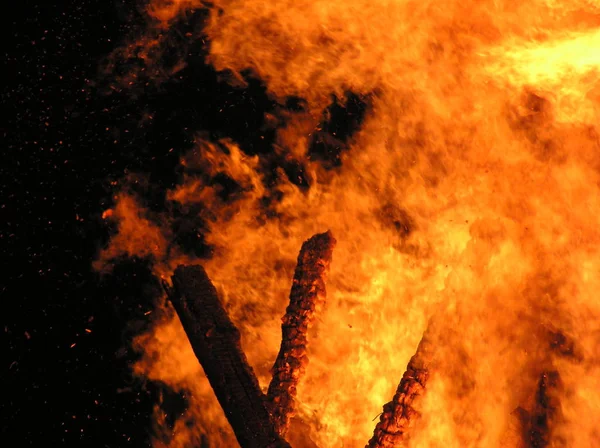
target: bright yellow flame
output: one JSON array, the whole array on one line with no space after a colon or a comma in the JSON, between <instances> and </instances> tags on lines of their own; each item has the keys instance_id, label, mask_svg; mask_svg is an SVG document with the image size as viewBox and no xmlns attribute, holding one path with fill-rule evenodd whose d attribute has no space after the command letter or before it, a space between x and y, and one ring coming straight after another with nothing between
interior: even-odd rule
<instances>
[{"instance_id":1,"label":"bright yellow flame","mask_svg":"<svg viewBox=\"0 0 600 448\"><path fill-rule=\"evenodd\" d=\"M562 33L541 43L526 41L515 41L490 50L484 57L482 63L486 64L491 76L508 82L516 86L530 86L550 97L556 105L556 121L567 122L592 122L598 119L598 77L600 73L600 29L594 29L583 31Z\"/></svg>"}]
</instances>

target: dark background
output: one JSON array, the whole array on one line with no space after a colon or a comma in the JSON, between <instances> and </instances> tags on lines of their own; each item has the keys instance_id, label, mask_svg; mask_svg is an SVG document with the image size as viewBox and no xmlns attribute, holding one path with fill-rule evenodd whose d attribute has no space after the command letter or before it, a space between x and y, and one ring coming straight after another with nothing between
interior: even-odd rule
<instances>
[{"instance_id":1,"label":"dark background","mask_svg":"<svg viewBox=\"0 0 600 448\"><path fill-rule=\"evenodd\" d=\"M19 2L17 12L4 14L4 72L9 76L2 90L2 162L0 166L2 277L2 346L8 348L1 367L3 395L0 403L2 439L13 446L75 446L98 447L149 446L150 418L157 389L132 378L128 367L134 356L126 349L132 321L140 320L145 310L151 309L152 294L146 291L153 283L143 262L130 263L102 281L90 266L99 248L106 243L110 231L101 220L101 212L111 205L110 179L122 177L125 170L157 171L155 160L160 157L166 174L177 158L176 152L168 153L170 142L143 144L152 138L147 130L133 127L147 105L105 94L99 86L101 60L129 35L140 18L135 4L94 1L70 1L66 2ZM127 128L133 128L132 136L124 135Z\"/></svg>"},{"instance_id":2,"label":"dark background","mask_svg":"<svg viewBox=\"0 0 600 448\"><path fill-rule=\"evenodd\" d=\"M3 87L2 162L0 166L2 277L1 287L3 347L9 348L1 366L3 395L0 403L2 439L13 436L13 446L75 446L98 447L150 446L152 407L162 391L160 387L131 377L130 366L136 355L127 349L132 336L148 324L158 288L144 260L119 262L114 274L101 278L90 266L99 249L106 243L111 230L101 218L116 188L110 184L130 173L143 172L152 185L146 192L149 206L161 207L163 191L177 180L176 166L181 153L190 147L195 130L209 129L213 135L235 134L233 122L244 122L239 115L261 118L262 112L248 94L227 88L203 62L201 43L185 42L194 55L175 81L144 87L121 88L119 78L142 67L137 58L117 58L112 70L106 59L113 50L142 34L147 24L138 3L94 1L22 3L18 12L6 18L5 72L9 79ZM214 113L226 103L234 103L228 115ZM188 19L193 28L202 23L201 13Z\"/></svg>"},{"instance_id":3,"label":"dark background","mask_svg":"<svg viewBox=\"0 0 600 448\"><path fill-rule=\"evenodd\" d=\"M198 132L213 140L226 136L235 139L247 153L270 154L276 126L267 126L262 119L266 111L278 115L303 109L302 99L288 98L281 105L268 98L261 83L248 75L248 86L235 89L203 62L208 42L198 37L206 11L191 13L161 37L163 44L150 62L136 56L134 41L149 31L142 3L131 1L70 0L53 4L26 0L18 3L10 14L4 14L4 72L8 78L2 87L2 146L0 166L0 240L3 279L0 283L2 348L8 348L0 366L2 394L0 405L2 440L13 438L12 446L78 446L93 447L150 446L152 406L162 399L166 411L174 417L186 401L170 396L162 387L131 376L130 367L136 356L129 348L131 338L149 325L160 288L150 273L148 260L120 260L111 275L99 276L90 265L113 231L100 215L112 205L112 197L125 177L141 172L145 180L138 187L150 210L160 211L165 207L164 192L179 180L178 158L189 148ZM322 134L314 136L311 155L335 166L345 138L355 130L364 112L364 103L350 93L345 106L333 105ZM206 250L198 236L202 224L174 210L173 225L177 243L195 255L206 256ZM302 165L287 161L282 167L302 186ZM165 75L182 59L187 66L173 77ZM116 48L134 48L131 53L108 57Z\"/></svg>"}]
</instances>

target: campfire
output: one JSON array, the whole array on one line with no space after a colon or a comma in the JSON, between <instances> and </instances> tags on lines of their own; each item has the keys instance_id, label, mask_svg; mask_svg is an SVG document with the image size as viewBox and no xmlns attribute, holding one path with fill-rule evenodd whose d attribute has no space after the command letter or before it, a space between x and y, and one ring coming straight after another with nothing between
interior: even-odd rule
<instances>
[{"instance_id":1,"label":"campfire","mask_svg":"<svg viewBox=\"0 0 600 448\"><path fill-rule=\"evenodd\" d=\"M116 231L95 267L106 270L120 256L147 259L165 288L150 329L132 341L141 358L133 367L135 374L160 383L186 398L186 410L168 425L160 403L155 407L156 447L291 447L523 448L600 446L600 230L599 47L600 6L588 0L464 1L216 1L207 6L191 0L150 2L151 28L122 53L135 55L163 78L177 76L177 69L157 70L169 46L168 32L197 9L207 8L205 25L188 36L207 44L207 63L239 89L259 80L274 107L262 117L256 140L271 138L269 151L254 151L240 139L197 133L193 147L182 158L178 179L160 206L146 196L139 176L123 181L105 218L114 222ZM127 85L135 82L145 69L121 78ZM204 252L189 250L190 240L201 241Z\"/></svg>"},{"instance_id":2,"label":"campfire","mask_svg":"<svg viewBox=\"0 0 600 448\"><path fill-rule=\"evenodd\" d=\"M172 287L165 281L163 285L181 321L193 349L220 403L241 447L290 447L284 438L289 428L294 412L297 387L307 365L307 332L317 307L325 302L325 281L336 239L329 232L316 235L304 243L299 255L290 295L290 303L283 319L281 348L272 370L273 374L266 396L261 392L258 381L241 347L239 331L228 316L214 286L201 266L180 266L175 270ZM407 445L411 429L419 417L418 402L426 392L429 369L435 366L434 345L429 341L435 324L430 324L409 363L392 400L386 404L367 448L391 448ZM541 372L536 392L534 408L530 412L520 407L515 410L524 446L537 447L551 446L549 426L560 414L560 404L557 395L561 383L558 370ZM574 345L561 334L549 334L550 348L563 356L574 356ZM294 434L300 446L311 446L309 442L299 434Z\"/></svg>"}]
</instances>

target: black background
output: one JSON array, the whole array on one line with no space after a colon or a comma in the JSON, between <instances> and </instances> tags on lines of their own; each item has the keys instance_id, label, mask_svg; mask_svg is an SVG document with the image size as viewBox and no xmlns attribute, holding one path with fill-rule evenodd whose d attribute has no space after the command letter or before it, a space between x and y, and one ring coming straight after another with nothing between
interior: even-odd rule
<instances>
[{"instance_id":1,"label":"black background","mask_svg":"<svg viewBox=\"0 0 600 448\"><path fill-rule=\"evenodd\" d=\"M93 447L150 446L152 407L166 391L131 375L130 366L136 355L128 348L132 337L148 326L160 289L145 260L122 260L112 274L102 277L90 265L113 231L100 216L111 204L117 188L113 183L133 173L143 173L145 181L139 187L149 209L160 211L165 205L164 192L178 181L178 158L192 146L194 137L201 131L209 138L232 137L248 153L270 154L275 129L264 124L264 113L295 112L303 107L302 99L290 98L280 104L267 97L261 83L248 76L249 86L234 89L203 62L208 42L198 37L206 12L201 10L187 16L167 34L165 50L152 68L137 57L108 59L110 52L133 41L149 28L141 3L134 2L89 0L34 4L28 0L13 6L17 9L4 15L4 72L7 76L2 89L2 160L0 164L0 235L2 270L0 297L2 346L9 349L0 367L3 395L0 401L2 440L13 437L13 446L78 446ZM323 127L329 138L314 137L312 153L335 166L345 138L360 124L365 104L350 93L346 107L334 106ZM198 256L207 255L200 237L202 224L172 209L175 242ZM183 58L187 68L160 83L152 82ZM283 168L302 186L302 166L288 161ZM166 410L175 415L186 402L171 398ZM119 80L133 73L139 75L134 84L126 87Z\"/></svg>"},{"instance_id":2,"label":"black background","mask_svg":"<svg viewBox=\"0 0 600 448\"><path fill-rule=\"evenodd\" d=\"M123 136L124 130L133 125L145 105L104 94L98 86L100 61L130 33L139 17L136 5L97 1L73 1L58 3L20 3L16 12L5 14L5 69L8 78L2 92L3 115L2 126L3 141L1 170L2 318L3 347L9 347L2 368L1 439L13 446L81 446L98 447L149 446L150 418L156 390L132 378L128 367L134 356L126 348L131 326L149 308L151 295L142 291L153 284L143 263L131 263L103 281L92 271L91 262L110 234L101 219L101 212L111 205L110 179L121 177L125 170L156 170L152 157L162 157L165 166L173 165L178 155L162 149L170 143L146 145L139 141L148 138L144 129L133 132L134 137Z\"/></svg>"}]
</instances>

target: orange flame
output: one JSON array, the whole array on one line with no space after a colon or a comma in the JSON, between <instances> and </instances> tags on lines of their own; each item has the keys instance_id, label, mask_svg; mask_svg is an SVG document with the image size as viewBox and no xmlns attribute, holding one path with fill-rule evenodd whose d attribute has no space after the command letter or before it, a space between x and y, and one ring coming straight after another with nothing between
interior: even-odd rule
<instances>
[{"instance_id":1,"label":"orange flame","mask_svg":"<svg viewBox=\"0 0 600 448\"><path fill-rule=\"evenodd\" d=\"M131 195L122 194L118 196L115 208L106 210L102 215L103 219L117 220L118 226L118 232L112 239L108 247L102 250L94 266L98 270L107 269L109 260L124 256L133 256L146 257L151 256L158 259L164 258L167 246L167 240L161 228L146 217L147 211L141 207Z\"/></svg>"},{"instance_id":2,"label":"orange flame","mask_svg":"<svg viewBox=\"0 0 600 448\"><path fill-rule=\"evenodd\" d=\"M598 139L600 3L592 0L458 1L215 0L206 32L210 40L210 62L219 70L254 70L277 100L293 95L307 99L308 111L296 113L278 136L279 150L303 162L311 187L302 192L281 173L268 187L260 159L246 156L234 142L203 142L183 160L185 167L200 166L209 175L226 174L241 186L233 201L221 200L216 189L190 173L168 198L182 205L203 203L209 229L205 238L216 250L205 266L241 332L247 356L264 388L280 342L280 318L284 313L297 251L309 236L330 228L338 241L328 285L328 302L310 339L308 372L298 391L300 417L311 426L309 437L320 447L363 446L370 437L382 405L389 400L433 313L444 318L435 342L440 362L428 385L419 420L407 447L483 447L524 446L514 409L531 408L539 375L548 367L558 371L564 384L560 400L562 417L551 425L552 446L584 448L600 445L600 300L600 148ZM171 317L135 342L146 355L135 371L191 394L188 416L198 423L191 428L180 422L169 448L182 447L204 432L215 446L233 446L233 439L208 384L195 381L199 368L178 321ZM342 97L347 90L373 97L368 115L342 158L342 167L328 171L306 157L309 138L333 94ZM166 257L165 228L151 223L130 196L120 195L114 213L120 230L100 257L104 262L119 255L152 256L171 267L175 260ZM184 9L197 6L188 0L151 5L152 14L166 24ZM553 352L548 334L558 333L575 342L577 355ZM266 214L262 200L276 191L279 198Z\"/></svg>"}]
</instances>

